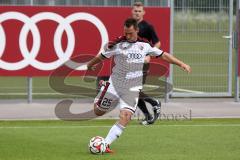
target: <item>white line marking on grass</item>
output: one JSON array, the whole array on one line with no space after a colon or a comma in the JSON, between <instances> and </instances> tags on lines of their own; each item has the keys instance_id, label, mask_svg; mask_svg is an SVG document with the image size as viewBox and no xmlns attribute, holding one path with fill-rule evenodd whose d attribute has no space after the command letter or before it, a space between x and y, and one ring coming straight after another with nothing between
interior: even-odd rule
<instances>
[{"instance_id":1,"label":"white line marking on grass","mask_svg":"<svg viewBox=\"0 0 240 160\"><path fill-rule=\"evenodd\" d=\"M204 92L191 90L184 89L178 88L173 88L173 90L183 92L191 93L204 94Z\"/></svg>"},{"instance_id":2,"label":"white line marking on grass","mask_svg":"<svg viewBox=\"0 0 240 160\"><path fill-rule=\"evenodd\" d=\"M39 129L56 129L60 128L58 129L73 128L104 128L113 127L111 126L102 126L98 125L100 126L1 126L0 129L30 129L34 128Z\"/></svg>"},{"instance_id":3,"label":"white line marking on grass","mask_svg":"<svg viewBox=\"0 0 240 160\"><path fill-rule=\"evenodd\" d=\"M171 126L172 127L178 127L176 126L183 127L226 127L224 126L229 127L240 127L240 124L194 124L196 125L192 124L194 125L153 125L156 126L162 127L161 126L167 127Z\"/></svg>"},{"instance_id":4,"label":"white line marking on grass","mask_svg":"<svg viewBox=\"0 0 240 160\"><path fill-rule=\"evenodd\" d=\"M3 95L27 95L27 93L24 93L20 92L18 93L0 93L1 97ZM34 95L56 95L56 94L60 95L60 93L31 93Z\"/></svg>"},{"instance_id":5,"label":"white line marking on grass","mask_svg":"<svg viewBox=\"0 0 240 160\"><path fill-rule=\"evenodd\" d=\"M99 125L100 126L0 126L0 129L34 129L32 128L41 129L59 129L76 128L107 128L112 127L111 125L107 126L103 126ZM148 127L152 128L157 127L240 127L240 124L197 124L195 125L158 125L146 126L134 125L128 126L129 128L146 127L146 128Z\"/></svg>"},{"instance_id":6,"label":"white line marking on grass","mask_svg":"<svg viewBox=\"0 0 240 160\"><path fill-rule=\"evenodd\" d=\"M58 92L53 93L49 93L51 92L47 93L41 92L43 93L31 93L34 95L66 95L62 93L56 93ZM20 92L18 93L0 93L0 96L9 95L27 95L27 93L24 93ZM83 93L86 94L92 95L92 93ZM74 96L73 94L72 96Z\"/></svg>"}]
</instances>

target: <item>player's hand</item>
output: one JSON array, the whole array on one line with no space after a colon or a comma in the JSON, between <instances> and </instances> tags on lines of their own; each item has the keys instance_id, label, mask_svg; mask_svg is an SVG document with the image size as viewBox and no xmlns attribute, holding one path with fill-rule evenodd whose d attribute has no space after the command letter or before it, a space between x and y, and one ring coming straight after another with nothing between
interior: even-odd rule
<instances>
[{"instance_id":1,"label":"player's hand","mask_svg":"<svg viewBox=\"0 0 240 160\"><path fill-rule=\"evenodd\" d=\"M183 70L189 73L191 73L191 67L190 66L186 64L182 64L181 67Z\"/></svg>"}]
</instances>

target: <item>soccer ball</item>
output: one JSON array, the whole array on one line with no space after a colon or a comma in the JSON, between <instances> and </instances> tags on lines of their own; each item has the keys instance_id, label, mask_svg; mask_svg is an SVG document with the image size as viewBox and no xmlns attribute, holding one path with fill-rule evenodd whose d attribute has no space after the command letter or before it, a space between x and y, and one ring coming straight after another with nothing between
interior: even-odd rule
<instances>
[{"instance_id":1,"label":"soccer ball","mask_svg":"<svg viewBox=\"0 0 240 160\"><path fill-rule=\"evenodd\" d=\"M89 151L93 154L103 154L105 152L106 148L106 144L104 138L99 136L96 136L92 138L91 139L88 146L89 147Z\"/></svg>"}]
</instances>

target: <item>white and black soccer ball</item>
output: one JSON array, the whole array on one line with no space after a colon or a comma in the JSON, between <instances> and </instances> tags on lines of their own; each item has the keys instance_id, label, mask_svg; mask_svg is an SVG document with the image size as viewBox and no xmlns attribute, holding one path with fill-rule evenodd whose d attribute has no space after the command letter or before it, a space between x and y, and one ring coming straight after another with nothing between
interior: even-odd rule
<instances>
[{"instance_id":1,"label":"white and black soccer ball","mask_svg":"<svg viewBox=\"0 0 240 160\"><path fill-rule=\"evenodd\" d=\"M89 147L89 151L93 154L103 154L105 152L106 148L106 144L104 138L99 136L96 136L92 138L91 139L88 146Z\"/></svg>"}]
</instances>

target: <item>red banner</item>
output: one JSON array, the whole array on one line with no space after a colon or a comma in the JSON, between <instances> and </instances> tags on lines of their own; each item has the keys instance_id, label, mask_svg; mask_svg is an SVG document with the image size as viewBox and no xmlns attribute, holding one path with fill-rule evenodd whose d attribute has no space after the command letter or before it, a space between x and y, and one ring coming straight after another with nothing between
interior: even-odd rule
<instances>
[{"instance_id":1,"label":"red banner","mask_svg":"<svg viewBox=\"0 0 240 160\"><path fill-rule=\"evenodd\" d=\"M123 23L125 19L131 16L131 8L95 7L46 7L18 6L0 6L0 75L5 76L47 76L55 69L64 64L65 61L77 56L86 55L96 55L105 44L110 40L122 35L123 31ZM161 49L165 51L169 52L170 36L170 8L146 8L146 12L145 19L153 25L161 41L162 46ZM110 75L110 61L105 61L103 67L99 75ZM83 71L78 71L72 75L80 75L84 73ZM74 58L70 63L77 64ZM70 67L72 65L68 63L66 67ZM164 64L168 69L168 66L165 62Z\"/></svg>"}]
</instances>

